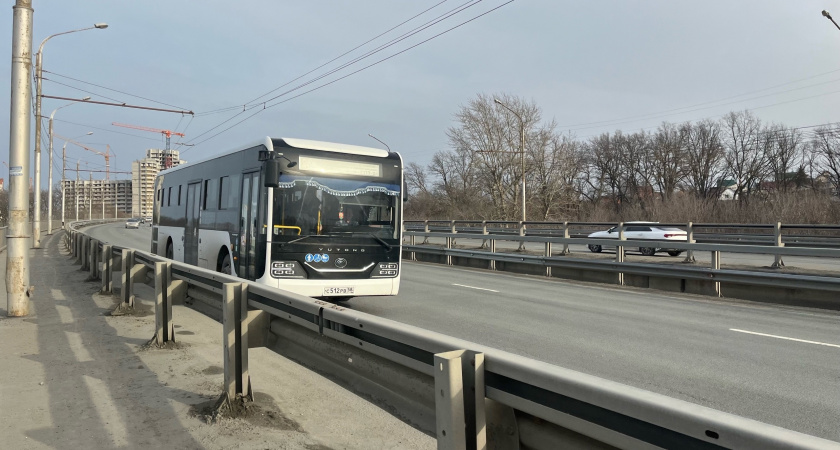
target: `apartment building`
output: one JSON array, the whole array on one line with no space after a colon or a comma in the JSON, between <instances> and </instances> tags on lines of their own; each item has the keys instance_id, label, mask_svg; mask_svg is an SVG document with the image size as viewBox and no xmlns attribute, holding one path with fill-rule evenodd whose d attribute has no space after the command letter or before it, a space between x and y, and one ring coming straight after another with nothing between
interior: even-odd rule
<instances>
[{"instance_id":1,"label":"apartment building","mask_svg":"<svg viewBox=\"0 0 840 450\"><path fill-rule=\"evenodd\" d=\"M154 181L159 171L169 168L177 166L186 162L180 159L178 150L147 149L145 158L132 163L132 205L131 207L132 215L136 217L146 217L152 215L154 200Z\"/></svg>"},{"instance_id":2,"label":"apartment building","mask_svg":"<svg viewBox=\"0 0 840 450\"><path fill-rule=\"evenodd\" d=\"M131 180L82 180L64 179L63 188L66 214L67 218L75 218L77 212L80 219L92 218L109 217L126 216L131 212L132 184Z\"/></svg>"}]
</instances>

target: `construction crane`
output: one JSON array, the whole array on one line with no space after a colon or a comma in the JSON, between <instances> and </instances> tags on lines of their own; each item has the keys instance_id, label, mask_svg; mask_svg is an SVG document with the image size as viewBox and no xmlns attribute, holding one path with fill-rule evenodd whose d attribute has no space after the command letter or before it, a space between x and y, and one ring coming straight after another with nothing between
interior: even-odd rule
<instances>
[{"instance_id":1,"label":"construction crane","mask_svg":"<svg viewBox=\"0 0 840 450\"><path fill-rule=\"evenodd\" d=\"M55 136L65 141L73 144L86 150L104 157L105 161L106 171L105 169L106 176L106 180L109 180L110 170L110 146L106 143L106 151L104 153L86 146L69 138L65 138L55 133Z\"/></svg>"},{"instance_id":2,"label":"construction crane","mask_svg":"<svg viewBox=\"0 0 840 450\"><path fill-rule=\"evenodd\" d=\"M148 127L126 124L114 122L113 121L112 125L122 127L144 131L154 132L158 133L162 133L166 138L166 145L165 150L170 150L170 140L172 135L183 137L186 136L182 133L169 130L157 129Z\"/></svg>"}]
</instances>

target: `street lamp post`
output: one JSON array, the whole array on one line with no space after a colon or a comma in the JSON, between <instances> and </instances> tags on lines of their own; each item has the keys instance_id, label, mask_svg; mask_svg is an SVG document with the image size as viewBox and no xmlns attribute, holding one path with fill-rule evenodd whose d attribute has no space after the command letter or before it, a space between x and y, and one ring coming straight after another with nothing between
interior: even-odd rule
<instances>
[{"instance_id":1,"label":"street lamp post","mask_svg":"<svg viewBox=\"0 0 840 450\"><path fill-rule=\"evenodd\" d=\"M105 23L98 23L91 27L58 33L49 36L42 41L36 54L36 65L35 69L36 83L36 94L35 115L36 119L35 142L35 181L34 192L35 196L34 203L33 232L33 248L40 248L40 183L41 161L41 118L42 78L42 60L43 48L47 41L54 37L61 35L94 29L104 29L109 26Z\"/></svg>"},{"instance_id":2,"label":"street lamp post","mask_svg":"<svg viewBox=\"0 0 840 450\"><path fill-rule=\"evenodd\" d=\"M524 121L520 114L515 111L497 99L493 99L495 103L503 107L515 115L520 120L520 150L519 152L521 156L521 186L522 216L522 222L526 222L526 201L525 168L525 136Z\"/></svg>"},{"instance_id":3,"label":"street lamp post","mask_svg":"<svg viewBox=\"0 0 840 450\"><path fill-rule=\"evenodd\" d=\"M61 223L63 229L65 225L65 219L66 215L65 211L66 205L66 153L67 139L63 145L62 156L62 170L61 193L62 198L61 199ZM50 152L52 156L52 131L50 128L51 140L50 142L51 148ZM89 132L82 136L88 136L93 134L93 132ZM78 186L74 185L74 194ZM78 177L78 171L77 174Z\"/></svg>"},{"instance_id":4,"label":"street lamp post","mask_svg":"<svg viewBox=\"0 0 840 450\"><path fill-rule=\"evenodd\" d=\"M48 235L52 235L52 227L53 185L53 122L55 113L61 109L72 105L79 102L75 101L55 109L50 115L48 128L49 138L49 161L48 165L49 169L48 174L48 219L47 217L48 225ZM63 215L63 206L62 209L62 227L64 226ZM90 97L86 97L81 100L85 101L90 99ZM88 135L93 133L89 132Z\"/></svg>"}]
</instances>

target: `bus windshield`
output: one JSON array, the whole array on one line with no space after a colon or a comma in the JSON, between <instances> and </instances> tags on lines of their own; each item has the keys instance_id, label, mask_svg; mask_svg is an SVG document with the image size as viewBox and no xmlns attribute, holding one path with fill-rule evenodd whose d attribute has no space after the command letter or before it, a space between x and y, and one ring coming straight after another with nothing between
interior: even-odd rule
<instances>
[{"instance_id":1,"label":"bus windshield","mask_svg":"<svg viewBox=\"0 0 840 450\"><path fill-rule=\"evenodd\" d=\"M296 239L300 236L329 235L358 236L371 236L382 239L399 239L398 217L401 200L399 183L394 184L378 181L282 174L280 178L280 187L274 190L273 221L274 241L281 242Z\"/></svg>"}]
</instances>

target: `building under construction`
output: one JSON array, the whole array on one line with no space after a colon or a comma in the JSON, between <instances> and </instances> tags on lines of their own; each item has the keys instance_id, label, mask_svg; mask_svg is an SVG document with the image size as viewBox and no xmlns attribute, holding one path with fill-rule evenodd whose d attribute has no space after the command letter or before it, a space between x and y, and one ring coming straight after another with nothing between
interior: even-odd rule
<instances>
[{"instance_id":1,"label":"building under construction","mask_svg":"<svg viewBox=\"0 0 840 450\"><path fill-rule=\"evenodd\" d=\"M154 199L154 181L158 173L162 170L177 166L186 162L179 158L179 152L176 150L154 149L147 149L145 159L132 162L132 201L131 212L134 217L146 217L152 215Z\"/></svg>"}]
</instances>

